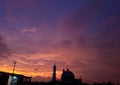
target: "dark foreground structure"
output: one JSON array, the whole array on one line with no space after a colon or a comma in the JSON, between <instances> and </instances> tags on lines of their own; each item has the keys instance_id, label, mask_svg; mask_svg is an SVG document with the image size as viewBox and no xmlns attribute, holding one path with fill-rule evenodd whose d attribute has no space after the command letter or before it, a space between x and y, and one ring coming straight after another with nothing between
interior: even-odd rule
<instances>
[{"instance_id":1,"label":"dark foreground structure","mask_svg":"<svg viewBox=\"0 0 120 85\"><path fill-rule=\"evenodd\" d=\"M32 82L31 85L85 85L87 84L83 83L85 84L82 83L82 79L81 78L79 79L75 79L75 77L74 73L67 68L66 70L64 69L63 68L63 72L61 76L61 80L57 80L56 77L56 68L57 68L55 64L53 67L53 70L52 81L48 82Z\"/></svg>"},{"instance_id":2,"label":"dark foreground structure","mask_svg":"<svg viewBox=\"0 0 120 85\"><path fill-rule=\"evenodd\" d=\"M114 85L114 84L110 82L104 83L106 82L98 83L97 82L92 84L82 82L82 81L81 77L80 79L75 79L75 77L74 73L67 68L66 70L64 69L63 68L63 73L61 75L61 80L57 80L56 77L56 68L57 68L55 64L53 67L53 70L52 81L48 82L32 82L31 85ZM119 83L118 85L120 85Z\"/></svg>"},{"instance_id":3,"label":"dark foreground structure","mask_svg":"<svg viewBox=\"0 0 120 85\"><path fill-rule=\"evenodd\" d=\"M31 77L26 76L22 75L9 73L5 72L0 72L0 85L30 85L31 81Z\"/></svg>"},{"instance_id":4,"label":"dark foreground structure","mask_svg":"<svg viewBox=\"0 0 120 85\"><path fill-rule=\"evenodd\" d=\"M53 67L53 73L52 78L50 82L31 82L31 78L33 77L24 76L24 75L9 73L5 72L0 72L0 85L116 85L110 82L104 83L106 82L98 83L97 82L92 84L82 82L82 81L81 77L80 79L75 79L75 77L74 73L67 68L66 70L64 69L63 68L63 73L61 75L61 80L57 80L56 77L56 68L57 68L55 64ZM120 85L120 84L116 84L119 85Z\"/></svg>"}]
</instances>

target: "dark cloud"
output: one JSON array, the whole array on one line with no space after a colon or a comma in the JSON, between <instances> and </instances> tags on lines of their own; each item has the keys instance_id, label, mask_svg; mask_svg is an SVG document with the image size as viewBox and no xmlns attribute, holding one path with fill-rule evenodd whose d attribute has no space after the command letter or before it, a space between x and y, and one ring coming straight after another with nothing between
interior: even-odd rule
<instances>
[{"instance_id":1,"label":"dark cloud","mask_svg":"<svg viewBox=\"0 0 120 85\"><path fill-rule=\"evenodd\" d=\"M62 46L69 49L70 48L72 47L72 42L73 44L72 40L62 40L61 43Z\"/></svg>"},{"instance_id":2,"label":"dark cloud","mask_svg":"<svg viewBox=\"0 0 120 85\"><path fill-rule=\"evenodd\" d=\"M119 9L119 5L120 1L118 0L113 0L115 1L111 0L107 1L108 0L101 0L97 1L93 0L92 1L88 1L85 3L84 4L84 5L77 10L73 12L74 13L66 17L67 18L63 21L65 22L62 22L63 29L66 33L67 34L70 36L71 36L75 35L73 36L86 35L88 37L90 37L101 28L106 21L108 19L112 17L113 16L119 16L120 14Z\"/></svg>"},{"instance_id":3,"label":"dark cloud","mask_svg":"<svg viewBox=\"0 0 120 85\"><path fill-rule=\"evenodd\" d=\"M104 25L102 25L101 30L96 33L94 39L93 39L95 50L97 55L94 62L95 62L95 66L97 67L93 69L89 69L90 74L97 78L97 79L101 81L103 78L104 77L108 79L106 80L112 80L110 81L118 82L120 77L119 73L120 69L119 70L120 62L119 63L120 55L120 51L119 53L120 47L120 23L119 25L120 20L120 16L115 16L111 17L104 22ZM87 71L86 73L88 73ZM97 68L98 67L100 68Z\"/></svg>"},{"instance_id":4,"label":"dark cloud","mask_svg":"<svg viewBox=\"0 0 120 85\"><path fill-rule=\"evenodd\" d=\"M95 37L95 44L97 51L97 52L99 55L100 56L99 59L103 61L104 64L107 64L107 66L115 68L114 67L118 68L116 67L119 67L120 63L119 64L120 55L120 51L119 53L120 47L120 43L119 45L120 41L120 26L119 21L120 23L120 17L115 17L117 18L113 19L112 20L107 22L107 25L106 23L102 31L99 32ZM116 70L118 70L117 68Z\"/></svg>"},{"instance_id":5,"label":"dark cloud","mask_svg":"<svg viewBox=\"0 0 120 85\"><path fill-rule=\"evenodd\" d=\"M0 57L3 58L8 57L9 54L10 56L10 52L8 47L4 41L3 37L1 35L0 38Z\"/></svg>"},{"instance_id":6,"label":"dark cloud","mask_svg":"<svg viewBox=\"0 0 120 85\"><path fill-rule=\"evenodd\" d=\"M89 74L85 74L84 71L85 76L91 74L90 76L94 75L94 79L95 78L99 79L99 75L100 76L101 81L103 76L104 77L108 78L104 80L112 80L112 74L114 78L114 80L116 79L115 75L117 75L120 70L119 68L120 64L119 62L120 56L120 51L119 53L120 47L120 10L119 12L120 5L119 7L120 1L118 0L101 0L97 1L93 0L91 1L89 1L79 9L71 15L66 18L62 23L63 29L62 28L64 34L62 35L65 37L67 36L72 42L72 46L76 47L73 51L75 52L76 50L75 49L77 49L78 53L76 54L80 55L86 54L88 55L84 56L85 59L89 58L88 59L87 63L81 63L81 61L84 61L83 57L74 55L74 58L72 62L71 63L72 65L79 68L79 69L84 69L85 72ZM80 68L83 66L89 68L89 69ZM92 55L92 51L94 51L94 52ZM106 77L108 75L109 77ZM95 56L94 58L92 57ZM85 47L85 51L84 49Z\"/></svg>"},{"instance_id":7,"label":"dark cloud","mask_svg":"<svg viewBox=\"0 0 120 85\"><path fill-rule=\"evenodd\" d=\"M112 71L106 68L107 69L101 69L97 68L99 69L87 69L83 71L84 76L85 74L84 78L88 80L91 79L93 82L98 81L103 81L103 82L107 81L108 83L108 81L115 82L115 83L119 82L120 77L119 72L120 71L114 71L110 72ZM88 77L89 75L89 79ZM87 75L87 76L86 77L86 75Z\"/></svg>"}]
</instances>

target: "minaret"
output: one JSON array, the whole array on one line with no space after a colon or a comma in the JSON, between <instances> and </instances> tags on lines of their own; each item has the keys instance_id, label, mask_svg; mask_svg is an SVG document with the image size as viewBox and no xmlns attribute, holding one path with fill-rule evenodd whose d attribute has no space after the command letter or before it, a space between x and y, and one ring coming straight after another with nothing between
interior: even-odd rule
<instances>
[{"instance_id":1,"label":"minaret","mask_svg":"<svg viewBox=\"0 0 120 85\"><path fill-rule=\"evenodd\" d=\"M52 81L56 81L56 65L54 65L53 68L53 72Z\"/></svg>"}]
</instances>

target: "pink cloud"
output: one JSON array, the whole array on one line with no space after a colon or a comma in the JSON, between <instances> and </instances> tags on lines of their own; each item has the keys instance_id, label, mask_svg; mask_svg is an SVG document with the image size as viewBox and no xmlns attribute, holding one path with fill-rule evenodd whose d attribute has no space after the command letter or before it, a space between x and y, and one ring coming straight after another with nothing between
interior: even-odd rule
<instances>
[{"instance_id":1,"label":"pink cloud","mask_svg":"<svg viewBox=\"0 0 120 85\"><path fill-rule=\"evenodd\" d=\"M27 32L37 32L37 29L36 29L32 28L34 29L23 29L20 31L24 33Z\"/></svg>"}]
</instances>

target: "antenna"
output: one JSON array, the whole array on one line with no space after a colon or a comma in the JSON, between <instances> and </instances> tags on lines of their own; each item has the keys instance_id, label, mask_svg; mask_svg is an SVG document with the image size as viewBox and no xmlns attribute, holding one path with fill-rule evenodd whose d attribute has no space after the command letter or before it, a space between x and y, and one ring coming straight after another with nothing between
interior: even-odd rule
<instances>
[{"instance_id":1,"label":"antenna","mask_svg":"<svg viewBox=\"0 0 120 85\"><path fill-rule=\"evenodd\" d=\"M16 61L14 61L13 64L13 74L14 74L16 63Z\"/></svg>"}]
</instances>

